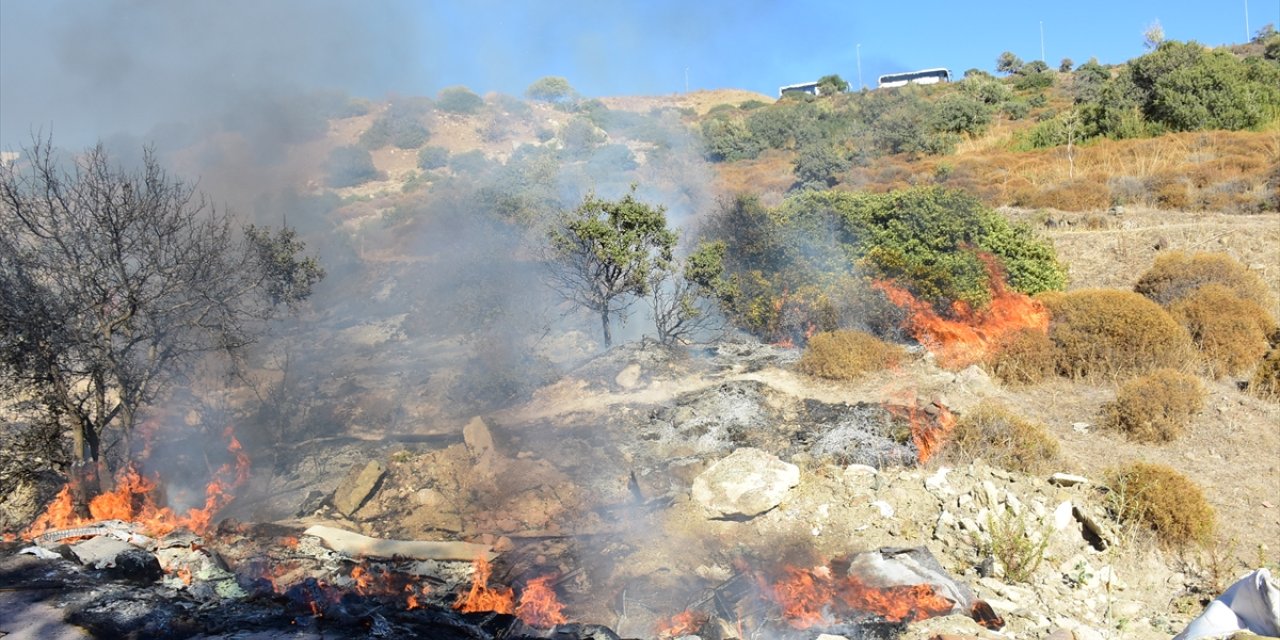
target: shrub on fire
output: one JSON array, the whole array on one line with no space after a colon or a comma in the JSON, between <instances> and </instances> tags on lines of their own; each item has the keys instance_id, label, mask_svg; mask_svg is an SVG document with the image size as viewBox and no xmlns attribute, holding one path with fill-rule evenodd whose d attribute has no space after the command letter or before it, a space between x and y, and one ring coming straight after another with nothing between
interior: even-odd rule
<instances>
[{"instance_id":1,"label":"shrub on fire","mask_svg":"<svg viewBox=\"0 0 1280 640\"><path fill-rule=\"evenodd\" d=\"M1011 289L1029 294L1064 288L1065 272L1049 244L1035 238L1028 228L1015 225L963 192L934 188L918 188L883 194L819 191L797 194L771 210L747 195L727 203L709 220L703 234L726 243L725 274L738 285L735 299L722 301L727 316L740 327L767 339L799 342L814 332L858 327L888 338L901 328L902 315L871 282L889 278L945 315L958 303L981 309L991 300L993 274L980 256L991 255L999 263Z\"/></svg>"}]
</instances>

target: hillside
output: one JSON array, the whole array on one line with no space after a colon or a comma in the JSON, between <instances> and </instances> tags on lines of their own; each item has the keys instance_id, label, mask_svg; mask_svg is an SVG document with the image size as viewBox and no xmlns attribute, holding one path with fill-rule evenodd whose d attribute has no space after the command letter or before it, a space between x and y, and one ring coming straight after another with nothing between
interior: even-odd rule
<instances>
[{"instance_id":1,"label":"hillside","mask_svg":"<svg viewBox=\"0 0 1280 640\"><path fill-rule=\"evenodd\" d=\"M480 542L504 553L504 580L555 570L571 616L642 637L713 589L773 564L807 566L878 547L922 546L1001 614L1016 637L1163 638L1177 632L1244 569L1280 567L1280 404L1266 386L1280 343L1280 92L1255 89L1280 75L1280 63L1256 46L1232 53L1174 42L1126 65L1056 72L1034 66L998 79L980 72L948 85L781 99L730 89L667 96L583 98L569 91L537 101L450 87L436 96L313 100L295 140L266 155L251 132L229 124L170 153L166 160L254 221L294 225L329 273L298 319L232 369L210 364L147 416L156 425L182 425L208 436L233 421L255 472L224 516L289 528L324 521L385 538ZM667 276L627 290L634 304L614 321L616 346L604 348L598 316L567 304L546 286L552 233L590 197L652 204L676 232ZM1196 124L1143 102L1166 88L1152 62L1172 50L1195 72L1202 58L1234 70L1225 91L1256 97L1234 122ZM784 497L760 512L708 516L704 472L748 448L797 472ZM1116 469L1136 462L1165 465L1197 487L1215 518L1176 516L1191 533L1175 537L1129 509ZM1179 376L1202 397L1165 439L1143 440L1114 419L1128 383L1154 374ZM47 469L5 457L24 474L6 472L0 527L20 532L59 489ZM190 469L215 466L183 446L188 430L158 428L155 472L175 479L173 494L199 494ZM696 293L669 306L721 324L658 345L657 295L684 285ZM864 345L833 356L862 367L849 376L817 374L815 351L825 338L855 330ZM943 632L995 638L963 614L904 627L904 638ZM333 497L374 466L382 470L350 509L337 509ZM688 275L702 243L719 243L714 278ZM994 410L998 429L961 448L959 433ZM1035 560L1020 577L998 533ZM35 446L61 466L66 452L6 435L3 445ZM1169 490L1175 510L1193 501L1195 491ZM1052 443L1037 460L1021 436ZM1086 479L1048 482L1054 472Z\"/></svg>"}]
</instances>

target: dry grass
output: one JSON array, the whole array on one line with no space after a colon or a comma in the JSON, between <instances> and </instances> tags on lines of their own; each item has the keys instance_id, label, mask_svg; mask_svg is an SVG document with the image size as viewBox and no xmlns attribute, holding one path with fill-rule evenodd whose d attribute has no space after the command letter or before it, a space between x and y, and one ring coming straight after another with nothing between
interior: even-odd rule
<instances>
[{"instance_id":1,"label":"dry grass","mask_svg":"<svg viewBox=\"0 0 1280 640\"><path fill-rule=\"evenodd\" d=\"M961 463L980 458L995 466L1027 473L1036 473L1045 469L1058 455L1058 442L1043 426L1015 414L997 402L986 400L958 420L947 446L947 458Z\"/></svg>"},{"instance_id":2,"label":"dry grass","mask_svg":"<svg viewBox=\"0 0 1280 640\"><path fill-rule=\"evenodd\" d=\"M1268 350L1267 336L1276 329L1276 322L1266 310L1252 299L1239 297L1236 292L1220 284L1210 284L1201 287L1173 304L1169 309L1172 316L1185 327L1202 355L1208 374L1215 378L1244 373L1254 366Z\"/></svg>"},{"instance_id":3,"label":"dry grass","mask_svg":"<svg viewBox=\"0 0 1280 640\"><path fill-rule=\"evenodd\" d=\"M1215 528L1215 514L1198 485L1172 468L1164 465L1134 462L1114 470L1110 474L1109 483L1113 493L1113 508L1123 520L1152 529L1160 541L1171 546L1209 543Z\"/></svg>"},{"instance_id":4,"label":"dry grass","mask_svg":"<svg viewBox=\"0 0 1280 640\"><path fill-rule=\"evenodd\" d=\"M1258 365L1248 385L1249 392L1258 397L1280 403L1280 332L1276 332L1271 337L1269 350Z\"/></svg>"},{"instance_id":5,"label":"dry grass","mask_svg":"<svg viewBox=\"0 0 1280 640\"><path fill-rule=\"evenodd\" d=\"M834 380L853 380L867 373L884 369L896 365L906 353L902 348L888 343L868 333L854 330L838 330L830 332L821 332L812 337L797 366L800 371L809 375Z\"/></svg>"},{"instance_id":6,"label":"dry grass","mask_svg":"<svg viewBox=\"0 0 1280 640\"><path fill-rule=\"evenodd\" d=\"M1138 294L1126 291L1101 289L1088 289L1071 292L1042 294L1039 298L1051 312L1049 336L1055 346L1057 370L1062 374L1074 378L1112 378L1183 364L1194 353L1188 333L1160 306Z\"/></svg>"},{"instance_id":7,"label":"dry grass","mask_svg":"<svg viewBox=\"0 0 1280 640\"><path fill-rule=\"evenodd\" d=\"M991 373L1003 383L1011 385L1027 385L1037 383L1055 374L1056 356L1053 342L1045 332L1034 329L1024 329L1004 336L995 347L986 364Z\"/></svg>"},{"instance_id":8,"label":"dry grass","mask_svg":"<svg viewBox=\"0 0 1280 640\"><path fill-rule=\"evenodd\" d=\"M1261 277L1227 254L1211 252L1168 251L1159 255L1152 266L1139 279L1133 290L1166 307L1207 284L1217 284L1227 288L1241 298L1256 301L1265 307L1272 304L1270 293Z\"/></svg>"},{"instance_id":9,"label":"dry grass","mask_svg":"<svg viewBox=\"0 0 1280 640\"><path fill-rule=\"evenodd\" d=\"M1102 422L1106 427L1123 432L1131 440L1142 442L1168 442L1176 439L1184 433L1192 420L1203 408L1206 392L1198 378L1172 369L1160 369L1149 374L1127 381L1118 391L1116 400L1102 407Z\"/></svg>"}]
</instances>

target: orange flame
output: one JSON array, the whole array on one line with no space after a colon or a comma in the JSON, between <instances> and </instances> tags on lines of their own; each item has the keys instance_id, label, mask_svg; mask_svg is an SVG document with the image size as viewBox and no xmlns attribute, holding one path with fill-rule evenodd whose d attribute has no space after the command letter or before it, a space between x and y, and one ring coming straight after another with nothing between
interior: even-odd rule
<instances>
[{"instance_id":1,"label":"orange flame","mask_svg":"<svg viewBox=\"0 0 1280 640\"><path fill-rule=\"evenodd\" d=\"M932 587L924 584L887 587L875 587L865 584L855 576L835 577L828 567L822 566L811 569L789 567L782 569L783 577L772 585L764 584L764 594L782 609L782 615L791 626L802 629L851 617L856 614L872 614L891 622L910 622L950 613L955 606L952 601L936 593Z\"/></svg>"},{"instance_id":2,"label":"orange flame","mask_svg":"<svg viewBox=\"0 0 1280 640\"><path fill-rule=\"evenodd\" d=\"M420 598L427 596L431 591L430 586L409 584L405 586L404 591L407 594L406 599L406 609L409 610L420 608L422 605Z\"/></svg>"},{"instance_id":3,"label":"orange flame","mask_svg":"<svg viewBox=\"0 0 1280 640\"><path fill-rule=\"evenodd\" d=\"M932 413L921 408L913 394L902 404L885 404L886 409L893 414L908 421L912 441L916 448L919 462L927 462L943 445L955 426L956 418L948 408L937 403L932 404Z\"/></svg>"},{"instance_id":4,"label":"orange flame","mask_svg":"<svg viewBox=\"0 0 1280 640\"><path fill-rule=\"evenodd\" d=\"M877 281L872 285L885 293L893 304L908 311L907 328L918 341L932 352L943 367L958 369L984 360L993 346L1006 336L1024 329L1032 329L1047 333L1050 316L1045 306L1024 294L1008 289L1004 273L993 255L979 253L978 257L984 262L989 276L991 291L991 301L984 309L975 310L962 301L954 301L947 318L940 315L931 304L919 300L907 290L889 281Z\"/></svg>"},{"instance_id":5,"label":"orange flame","mask_svg":"<svg viewBox=\"0 0 1280 640\"><path fill-rule=\"evenodd\" d=\"M117 519L141 524L149 534L164 535L180 527L199 533L207 532L213 516L233 499L232 492L249 478L250 461L229 426L223 434L229 439L228 450L235 458L234 466L230 463L222 465L214 474L206 490L206 500L203 508L194 508L180 514L167 507L158 506L153 495L159 481L144 476L132 465L125 467L117 476L114 490L94 497L88 505L91 518L79 518L75 513L70 484L65 485L44 512L21 534L29 540L49 530L81 526L100 520Z\"/></svg>"},{"instance_id":6,"label":"orange flame","mask_svg":"<svg viewBox=\"0 0 1280 640\"><path fill-rule=\"evenodd\" d=\"M558 600L554 590L550 585L551 576L542 576L529 581L521 595L520 602L515 611L518 618L528 625L536 628L547 629L568 621L562 612L564 607Z\"/></svg>"},{"instance_id":7,"label":"orange flame","mask_svg":"<svg viewBox=\"0 0 1280 640\"><path fill-rule=\"evenodd\" d=\"M658 623L655 630L656 635L660 638L665 640L694 634L699 631L708 619L707 615L696 611L686 610Z\"/></svg>"},{"instance_id":8,"label":"orange flame","mask_svg":"<svg viewBox=\"0 0 1280 640\"><path fill-rule=\"evenodd\" d=\"M470 590L464 595L460 595L454 604L454 608L464 613L490 611L500 613L511 614L515 613L515 603L514 592L508 587L488 587L488 581L492 572L492 566L484 556L477 556L473 562L474 573Z\"/></svg>"}]
</instances>

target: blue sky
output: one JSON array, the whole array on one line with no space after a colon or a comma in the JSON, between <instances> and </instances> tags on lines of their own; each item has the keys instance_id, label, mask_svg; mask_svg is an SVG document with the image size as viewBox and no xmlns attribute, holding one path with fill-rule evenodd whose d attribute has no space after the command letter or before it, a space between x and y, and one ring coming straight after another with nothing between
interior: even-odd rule
<instances>
[{"instance_id":1,"label":"blue sky","mask_svg":"<svg viewBox=\"0 0 1280 640\"><path fill-rule=\"evenodd\" d=\"M879 74L944 65L959 74L972 66L990 70L1001 51L1010 50L1027 60L1040 58L1040 27L1043 22L1045 59L1055 68L1059 60L1120 62L1142 53L1142 32L1157 19L1169 38L1219 44L1245 41L1245 0L1013 2L840 2L547 0L543 1L289 0L0 0L0 148L22 144L32 129L53 129L60 142L77 145L122 131L143 135L152 127L235 111L265 91L331 87L374 98L397 94L432 95L444 86L463 84L479 92L496 91L519 95L530 82L545 75L565 76L585 96L679 93L688 88L742 88L773 95L778 86L837 73L856 84L860 50L863 82L872 86ZM1249 1L1249 31L1280 20L1280 0Z\"/></svg>"}]
</instances>

